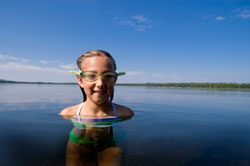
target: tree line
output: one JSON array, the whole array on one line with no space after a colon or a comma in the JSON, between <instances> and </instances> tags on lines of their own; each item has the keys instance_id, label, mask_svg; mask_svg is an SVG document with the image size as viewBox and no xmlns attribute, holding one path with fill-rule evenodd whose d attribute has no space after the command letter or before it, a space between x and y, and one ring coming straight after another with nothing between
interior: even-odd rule
<instances>
[{"instance_id":1,"label":"tree line","mask_svg":"<svg viewBox=\"0 0 250 166\"><path fill-rule=\"evenodd\" d=\"M140 86L157 87L189 87L206 88L250 88L250 83L120 83L116 85L125 86Z\"/></svg>"},{"instance_id":2,"label":"tree line","mask_svg":"<svg viewBox=\"0 0 250 166\"><path fill-rule=\"evenodd\" d=\"M214 83L210 83L206 82L208 83L118 83L115 85L122 86L138 86L157 87L181 87L206 88L235 88L246 89L250 89L250 83ZM43 82L26 82L12 81L0 79L0 83L10 83L29 84L48 84L67 85L79 85L76 83L61 83Z\"/></svg>"}]
</instances>

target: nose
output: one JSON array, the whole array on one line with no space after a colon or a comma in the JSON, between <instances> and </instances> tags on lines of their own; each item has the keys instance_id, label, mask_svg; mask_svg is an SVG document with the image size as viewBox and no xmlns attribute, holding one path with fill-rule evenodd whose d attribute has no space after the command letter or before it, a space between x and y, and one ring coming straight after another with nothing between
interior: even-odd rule
<instances>
[{"instance_id":1,"label":"nose","mask_svg":"<svg viewBox=\"0 0 250 166\"><path fill-rule=\"evenodd\" d=\"M105 82L100 76L96 81L96 85L97 87L101 87L105 86Z\"/></svg>"}]
</instances>

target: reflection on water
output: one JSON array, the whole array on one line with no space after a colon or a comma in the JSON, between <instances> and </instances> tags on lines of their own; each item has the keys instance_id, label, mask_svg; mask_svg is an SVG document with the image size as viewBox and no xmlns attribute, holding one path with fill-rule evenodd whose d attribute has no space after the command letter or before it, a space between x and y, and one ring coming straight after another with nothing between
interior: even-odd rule
<instances>
[{"instance_id":1,"label":"reflection on water","mask_svg":"<svg viewBox=\"0 0 250 166\"><path fill-rule=\"evenodd\" d=\"M112 122L108 121L97 122L83 123L83 121L78 121L72 120L73 124L74 124L74 128L70 131L69 138L67 145L66 156L66 166L77 166L86 165L91 166L102 165L119 166L121 163L122 149L116 145L116 141L114 138Z\"/></svg>"},{"instance_id":2,"label":"reflection on water","mask_svg":"<svg viewBox=\"0 0 250 166\"><path fill-rule=\"evenodd\" d=\"M135 116L130 120L117 123L103 127L85 127L77 125L71 121L63 119L58 113L64 108L81 102L81 94L78 86L51 85L0 84L0 165L15 166L23 165L50 166L62 166L66 163L97 163L114 161L124 166L135 165L151 166L152 165L163 166L167 165L188 166L239 166L250 165L250 91L236 90L226 90L222 91L205 89L175 88L119 87L115 87L114 102L130 107L135 112Z\"/></svg>"}]
</instances>

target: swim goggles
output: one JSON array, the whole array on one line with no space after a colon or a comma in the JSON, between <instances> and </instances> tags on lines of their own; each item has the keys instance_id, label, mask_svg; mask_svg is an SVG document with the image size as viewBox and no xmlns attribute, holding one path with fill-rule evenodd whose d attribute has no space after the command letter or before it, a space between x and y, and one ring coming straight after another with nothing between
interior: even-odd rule
<instances>
[{"instance_id":1,"label":"swim goggles","mask_svg":"<svg viewBox=\"0 0 250 166\"><path fill-rule=\"evenodd\" d=\"M124 72L118 72L120 73L112 72L107 72L102 74L98 74L94 72L82 72L81 70L77 71L74 71L73 70L69 71L69 72L76 75L82 76L86 81L93 82L97 80L99 79L97 78L103 78L101 79L107 82L111 82L115 80L118 76L121 76L127 74Z\"/></svg>"}]
</instances>

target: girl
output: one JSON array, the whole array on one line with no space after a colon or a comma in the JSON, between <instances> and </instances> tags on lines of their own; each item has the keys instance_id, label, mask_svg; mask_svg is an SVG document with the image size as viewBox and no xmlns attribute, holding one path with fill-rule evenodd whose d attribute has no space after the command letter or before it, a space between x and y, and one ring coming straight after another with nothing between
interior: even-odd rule
<instances>
[{"instance_id":1,"label":"girl","mask_svg":"<svg viewBox=\"0 0 250 166\"><path fill-rule=\"evenodd\" d=\"M62 110L60 114L66 118L72 120L75 127L71 130L66 152L66 166L78 166L85 165L92 166L101 165L117 166L121 164L122 149L116 146L116 142L113 136L113 128L111 124L113 122L131 118L134 114L132 110L124 106L112 103L114 91L114 86L118 76L126 73L116 73L116 65L114 60L108 52L101 50L93 50L87 52L78 58L77 63L80 72L74 72L77 76L77 80L83 94L83 103L68 107Z\"/></svg>"},{"instance_id":2,"label":"girl","mask_svg":"<svg viewBox=\"0 0 250 166\"><path fill-rule=\"evenodd\" d=\"M114 118L127 119L131 118L134 114L132 110L124 106L112 103L114 92L114 86L116 82L118 76L126 73L116 73L116 65L115 61L111 55L107 52L102 50L92 50L87 52L81 56L77 60L77 64L80 71L76 73L78 83L83 93L83 103L68 107L62 110L60 114L65 117L71 117L75 116L87 118Z\"/></svg>"}]
</instances>

